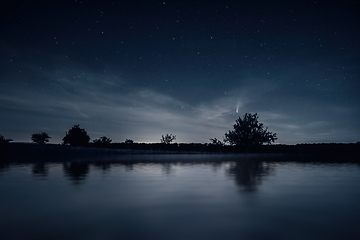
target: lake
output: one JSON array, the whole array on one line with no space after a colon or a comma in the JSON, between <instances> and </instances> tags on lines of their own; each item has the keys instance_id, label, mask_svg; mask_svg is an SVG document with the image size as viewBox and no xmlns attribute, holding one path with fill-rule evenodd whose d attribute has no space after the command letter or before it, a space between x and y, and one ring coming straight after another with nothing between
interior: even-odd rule
<instances>
[{"instance_id":1,"label":"lake","mask_svg":"<svg viewBox=\"0 0 360 240\"><path fill-rule=\"evenodd\" d=\"M226 239L360 239L360 164L338 157L326 158L247 154L229 155L208 155L204 154L182 155L144 155L115 156L107 157L64 159L33 161L0 162L0 239L170 239Z\"/></svg>"}]
</instances>

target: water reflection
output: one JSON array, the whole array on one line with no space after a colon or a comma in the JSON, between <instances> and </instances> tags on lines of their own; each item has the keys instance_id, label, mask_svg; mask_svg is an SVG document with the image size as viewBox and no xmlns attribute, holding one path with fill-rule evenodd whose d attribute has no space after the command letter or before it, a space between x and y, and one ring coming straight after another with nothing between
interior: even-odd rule
<instances>
[{"instance_id":1,"label":"water reflection","mask_svg":"<svg viewBox=\"0 0 360 240\"><path fill-rule=\"evenodd\" d=\"M274 167L268 162L264 162L253 159L249 159L241 161L232 162L227 170L227 174L233 179L234 179L236 183L241 190L245 192L255 192L266 176L270 175L274 171Z\"/></svg>"},{"instance_id":2,"label":"water reflection","mask_svg":"<svg viewBox=\"0 0 360 240\"><path fill-rule=\"evenodd\" d=\"M44 163L44 162L40 162L38 163L34 163L32 167L32 171L33 175L37 177L46 178L48 174L48 169L47 164Z\"/></svg>"},{"instance_id":3,"label":"water reflection","mask_svg":"<svg viewBox=\"0 0 360 240\"><path fill-rule=\"evenodd\" d=\"M130 172L134 170L134 163L124 163L125 169L127 172Z\"/></svg>"},{"instance_id":4,"label":"water reflection","mask_svg":"<svg viewBox=\"0 0 360 240\"><path fill-rule=\"evenodd\" d=\"M100 170L105 174L109 172L111 168L111 163L105 162L106 163L99 162L94 163L92 164L95 168Z\"/></svg>"},{"instance_id":5,"label":"water reflection","mask_svg":"<svg viewBox=\"0 0 360 240\"><path fill-rule=\"evenodd\" d=\"M1 162L0 160L0 173L8 171L10 168L10 164L6 162Z\"/></svg>"},{"instance_id":6,"label":"water reflection","mask_svg":"<svg viewBox=\"0 0 360 240\"><path fill-rule=\"evenodd\" d=\"M220 168L221 170L221 168L223 164L222 162L213 162L211 163L211 167L214 173L215 172L217 172Z\"/></svg>"},{"instance_id":7,"label":"water reflection","mask_svg":"<svg viewBox=\"0 0 360 240\"><path fill-rule=\"evenodd\" d=\"M174 170L172 166L174 164L170 163L163 163L161 166L162 172L163 174L168 175L172 174Z\"/></svg>"},{"instance_id":8,"label":"water reflection","mask_svg":"<svg viewBox=\"0 0 360 240\"><path fill-rule=\"evenodd\" d=\"M77 184L76 185L81 183L84 182L85 179L89 172L89 165L88 163L80 162L67 162L63 163L63 170L65 175L71 180L72 180L73 184Z\"/></svg>"},{"instance_id":9,"label":"water reflection","mask_svg":"<svg viewBox=\"0 0 360 240\"><path fill-rule=\"evenodd\" d=\"M240 156L213 161L205 159L191 161L191 155L187 161L161 160L153 162L147 160L119 162L104 159L100 162L93 161L85 163L79 158L71 162L50 162L38 163L29 161L17 163L0 163L0 206L6 206L1 209L0 220L1 239L46 239L60 233L59 239L87 239L100 237L104 239L190 239L314 239L359 239L360 199L359 183L360 179L360 169L355 164L308 162L302 163L285 159L281 162L267 158ZM34 176L46 176L47 182L38 182ZM261 194L249 194L261 189ZM239 194L238 188L247 193ZM267 177L276 172L276 176ZM258 186L266 181L266 185ZM74 187L72 184L82 184Z\"/></svg>"}]
</instances>

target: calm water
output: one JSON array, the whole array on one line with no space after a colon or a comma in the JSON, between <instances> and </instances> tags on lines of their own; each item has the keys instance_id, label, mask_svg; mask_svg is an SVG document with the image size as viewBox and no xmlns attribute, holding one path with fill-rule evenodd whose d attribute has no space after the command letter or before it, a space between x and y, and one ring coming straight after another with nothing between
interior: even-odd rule
<instances>
[{"instance_id":1,"label":"calm water","mask_svg":"<svg viewBox=\"0 0 360 240\"><path fill-rule=\"evenodd\" d=\"M8 164L0 163L0 239L180 239L349 239L360 239L360 165L354 163L320 162L278 161L276 157L270 158L255 156L174 155L150 156L143 155L123 163L104 158L102 162L96 161L87 163L77 158L75 162L39 162Z\"/></svg>"}]
</instances>

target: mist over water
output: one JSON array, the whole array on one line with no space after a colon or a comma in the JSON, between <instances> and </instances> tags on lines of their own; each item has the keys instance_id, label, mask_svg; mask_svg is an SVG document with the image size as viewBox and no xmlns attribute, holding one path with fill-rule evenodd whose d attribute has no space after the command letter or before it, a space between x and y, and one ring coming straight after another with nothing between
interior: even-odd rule
<instances>
[{"instance_id":1,"label":"mist over water","mask_svg":"<svg viewBox=\"0 0 360 240\"><path fill-rule=\"evenodd\" d=\"M0 161L0 239L9 239L356 239L360 237L360 205L360 164L342 161L310 161L304 162L294 159L253 155L152 155L134 156L130 161L113 161L105 157L103 161L79 158L71 161L38 161L11 163Z\"/></svg>"}]
</instances>

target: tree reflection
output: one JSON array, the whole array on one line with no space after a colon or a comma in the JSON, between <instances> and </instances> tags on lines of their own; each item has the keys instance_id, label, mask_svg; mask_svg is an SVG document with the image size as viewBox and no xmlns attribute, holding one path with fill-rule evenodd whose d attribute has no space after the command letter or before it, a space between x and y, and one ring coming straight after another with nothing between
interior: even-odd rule
<instances>
[{"instance_id":1,"label":"tree reflection","mask_svg":"<svg viewBox=\"0 0 360 240\"><path fill-rule=\"evenodd\" d=\"M3 172L5 172L9 170L10 168L10 164L8 162L4 162L0 161L0 173Z\"/></svg>"},{"instance_id":2,"label":"tree reflection","mask_svg":"<svg viewBox=\"0 0 360 240\"><path fill-rule=\"evenodd\" d=\"M221 168L223 164L222 162L210 162L210 164L214 173L216 173L220 168L221 170Z\"/></svg>"},{"instance_id":3,"label":"tree reflection","mask_svg":"<svg viewBox=\"0 0 360 240\"><path fill-rule=\"evenodd\" d=\"M174 163L162 163L161 165L161 169L163 174L168 175L172 174L174 170L172 167L172 164Z\"/></svg>"},{"instance_id":4,"label":"tree reflection","mask_svg":"<svg viewBox=\"0 0 360 240\"><path fill-rule=\"evenodd\" d=\"M124 163L125 169L126 170L124 171L131 172L134 170L134 163L132 163L128 162L130 163L126 162Z\"/></svg>"},{"instance_id":5,"label":"tree reflection","mask_svg":"<svg viewBox=\"0 0 360 240\"><path fill-rule=\"evenodd\" d=\"M32 172L34 176L43 177L47 177L48 173L48 168L46 164L42 162L38 162L40 163L34 163L32 167Z\"/></svg>"},{"instance_id":6,"label":"tree reflection","mask_svg":"<svg viewBox=\"0 0 360 240\"><path fill-rule=\"evenodd\" d=\"M273 166L270 164L265 162L259 161L252 159L248 159L250 160L245 160L231 163L230 169L227 169L227 173L230 177L234 179L236 183L242 191L247 192L256 192L257 188L261 183L264 178L273 172Z\"/></svg>"},{"instance_id":7,"label":"tree reflection","mask_svg":"<svg viewBox=\"0 0 360 240\"><path fill-rule=\"evenodd\" d=\"M74 184L79 184L83 182L89 172L89 165L88 163L78 162L65 162L67 163L63 163L63 169L64 173L69 179L73 181Z\"/></svg>"},{"instance_id":8,"label":"tree reflection","mask_svg":"<svg viewBox=\"0 0 360 240\"><path fill-rule=\"evenodd\" d=\"M111 163L105 162L95 162L97 163L93 163L93 166L98 169L102 170L102 171L104 174L109 172L109 171L111 168Z\"/></svg>"}]
</instances>

